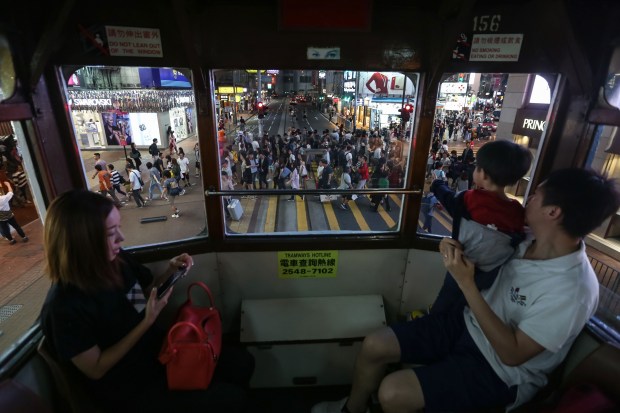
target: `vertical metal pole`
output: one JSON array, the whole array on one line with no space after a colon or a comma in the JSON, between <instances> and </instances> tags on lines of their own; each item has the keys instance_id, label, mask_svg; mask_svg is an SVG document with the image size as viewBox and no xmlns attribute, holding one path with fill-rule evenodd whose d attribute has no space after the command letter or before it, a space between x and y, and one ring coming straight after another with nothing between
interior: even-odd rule
<instances>
[{"instance_id":1,"label":"vertical metal pole","mask_svg":"<svg viewBox=\"0 0 620 413\"><path fill-rule=\"evenodd\" d=\"M354 96L354 104L353 125L353 132L357 131L356 130L357 120L357 102L358 98L359 78L359 71L357 71L356 74L356 81Z\"/></svg>"},{"instance_id":2,"label":"vertical metal pole","mask_svg":"<svg viewBox=\"0 0 620 413\"><path fill-rule=\"evenodd\" d=\"M258 82L258 95L256 104L257 103L258 105L258 102L262 102L262 87L261 83L262 77L261 70L259 69L257 70ZM263 119L258 118L259 112L258 114L259 110L257 105L257 107L258 129L258 139L262 138L263 132Z\"/></svg>"},{"instance_id":3,"label":"vertical metal pole","mask_svg":"<svg viewBox=\"0 0 620 413\"><path fill-rule=\"evenodd\" d=\"M258 94L256 103L262 101L262 93L261 76L261 71L259 68L257 71L258 80L257 85L258 90Z\"/></svg>"},{"instance_id":4,"label":"vertical metal pole","mask_svg":"<svg viewBox=\"0 0 620 413\"><path fill-rule=\"evenodd\" d=\"M233 87L233 99L232 106L231 111L232 109L233 124L236 128L237 122L237 106L236 95L237 97L236 88L236 79L235 81L236 70L233 70L232 74L233 80L232 79Z\"/></svg>"},{"instance_id":5,"label":"vertical metal pole","mask_svg":"<svg viewBox=\"0 0 620 413\"><path fill-rule=\"evenodd\" d=\"M407 77L405 73L403 73L404 79L404 83L402 99L401 108L401 114L403 113L404 109L407 84ZM406 130L406 122L402 122L404 123L401 126L401 132L404 137L404 134ZM410 118L409 122L411 122L411 115ZM403 119L402 116L401 119Z\"/></svg>"}]
</instances>

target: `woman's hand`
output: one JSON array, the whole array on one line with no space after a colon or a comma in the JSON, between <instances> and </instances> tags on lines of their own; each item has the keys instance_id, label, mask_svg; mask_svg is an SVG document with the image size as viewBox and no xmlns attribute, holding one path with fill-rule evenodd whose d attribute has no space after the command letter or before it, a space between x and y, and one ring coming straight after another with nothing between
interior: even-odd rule
<instances>
[{"instance_id":1,"label":"woman's hand","mask_svg":"<svg viewBox=\"0 0 620 413\"><path fill-rule=\"evenodd\" d=\"M162 310L167 304L174 287L170 287L166 293L162 297L158 299L157 296L157 288L152 288L149 295L145 310L145 318L144 320L149 326L153 324L159 315Z\"/></svg>"},{"instance_id":2,"label":"woman's hand","mask_svg":"<svg viewBox=\"0 0 620 413\"><path fill-rule=\"evenodd\" d=\"M474 277L474 273L475 267L472 261L464 256L462 245L456 240L449 238L445 238L441 241L439 250L442 255L444 264L446 268L450 273L459 286L459 288L463 291L470 288L476 288Z\"/></svg>"},{"instance_id":3,"label":"woman's hand","mask_svg":"<svg viewBox=\"0 0 620 413\"><path fill-rule=\"evenodd\" d=\"M180 267L186 267L188 272L194 264L192 257L186 253L182 254L172 258L169 262L170 273L174 272Z\"/></svg>"}]
</instances>

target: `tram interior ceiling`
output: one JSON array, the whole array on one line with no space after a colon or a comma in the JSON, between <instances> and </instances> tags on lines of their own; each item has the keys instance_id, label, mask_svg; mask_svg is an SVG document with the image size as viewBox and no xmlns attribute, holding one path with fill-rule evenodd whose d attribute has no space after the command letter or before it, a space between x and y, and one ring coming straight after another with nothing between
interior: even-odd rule
<instances>
[{"instance_id":1,"label":"tram interior ceiling","mask_svg":"<svg viewBox=\"0 0 620 413\"><path fill-rule=\"evenodd\" d=\"M225 337L250 349L260 369L250 383L257 412L306 411L326 393L339 398L347 391L363 337L378 327L426 314L442 285L445 268L437 246L454 231L451 209L439 202L430 185L438 177L456 191L474 189L475 162L482 147L500 141L513 142L533 155L530 169L504 190L505 196L524 206L551 171L572 165L620 179L620 99L619 4L602 0L501 1L363 2L200 2L188 0L170 2L131 2L119 8L88 9L71 2L20 2L0 16L0 184L9 179L15 188L10 207L29 240L16 244L0 238L0 255L9 270L0 274L0 378L23 383L56 412L54 383L34 349L42 336L38 315L50 285L44 271L44 227L50 202L75 186L108 196L118 206L126 250L155 273L166 268L169 258L187 251L195 261L191 274L177 284L159 320L165 326L172 322L191 281L208 283L222 314ZM601 288L598 310L579 339L567 365L586 365L602 353L610 367L618 357L610 348L620 343L620 214L616 213L583 240ZM587 379L615 398L620 393L600 371Z\"/></svg>"}]
</instances>

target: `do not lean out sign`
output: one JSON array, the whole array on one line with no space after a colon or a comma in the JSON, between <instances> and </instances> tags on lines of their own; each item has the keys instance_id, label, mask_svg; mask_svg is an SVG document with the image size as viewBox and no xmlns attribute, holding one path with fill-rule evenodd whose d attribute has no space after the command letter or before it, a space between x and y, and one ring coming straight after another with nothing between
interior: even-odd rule
<instances>
[{"instance_id":1,"label":"do not lean out sign","mask_svg":"<svg viewBox=\"0 0 620 413\"><path fill-rule=\"evenodd\" d=\"M152 28L122 27L118 26L106 26L106 33L109 51L111 56L126 56L149 57L163 57L163 53L161 43L160 30Z\"/></svg>"},{"instance_id":2,"label":"do not lean out sign","mask_svg":"<svg viewBox=\"0 0 620 413\"><path fill-rule=\"evenodd\" d=\"M523 38L523 34L476 34L473 36L469 60L472 61L518 61Z\"/></svg>"}]
</instances>

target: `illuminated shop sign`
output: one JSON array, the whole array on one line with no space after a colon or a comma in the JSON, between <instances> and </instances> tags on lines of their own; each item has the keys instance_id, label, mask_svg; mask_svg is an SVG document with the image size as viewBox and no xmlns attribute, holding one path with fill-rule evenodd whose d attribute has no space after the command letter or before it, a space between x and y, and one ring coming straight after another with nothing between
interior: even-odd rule
<instances>
[{"instance_id":1,"label":"illuminated shop sign","mask_svg":"<svg viewBox=\"0 0 620 413\"><path fill-rule=\"evenodd\" d=\"M467 93L468 84L463 82L446 82L441 84L440 93L443 94L463 94Z\"/></svg>"},{"instance_id":2,"label":"illuminated shop sign","mask_svg":"<svg viewBox=\"0 0 620 413\"><path fill-rule=\"evenodd\" d=\"M238 87L234 88L233 86L221 86L217 88L217 93L222 94L234 94L236 89L236 93L242 93L246 91L244 87Z\"/></svg>"},{"instance_id":3,"label":"illuminated shop sign","mask_svg":"<svg viewBox=\"0 0 620 413\"><path fill-rule=\"evenodd\" d=\"M93 98L89 99L85 98L77 98L75 99L71 99L68 103L72 106L76 105L87 106L106 106L104 105L112 106L112 100L103 98Z\"/></svg>"},{"instance_id":4,"label":"illuminated shop sign","mask_svg":"<svg viewBox=\"0 0 620 413\"><path fill-rule=\"evenodd\" d=\"M355 81L350 81L348 82L344 82L344 91L347 92L351 93L355 92Z\"/></svg>"},{"instance_id":5,"label":"illuminated shop sign","mask_svg":"<svg viewBox=\"0 0 620 413\"><path fill-rule=\"evenodd\" d=\"M512 132L514 134L526 136L530 137L530 145L533 141L537 142L546 128L546 121L548 109L518 109L516 115Z\"/></svg>"}]
</instances>

